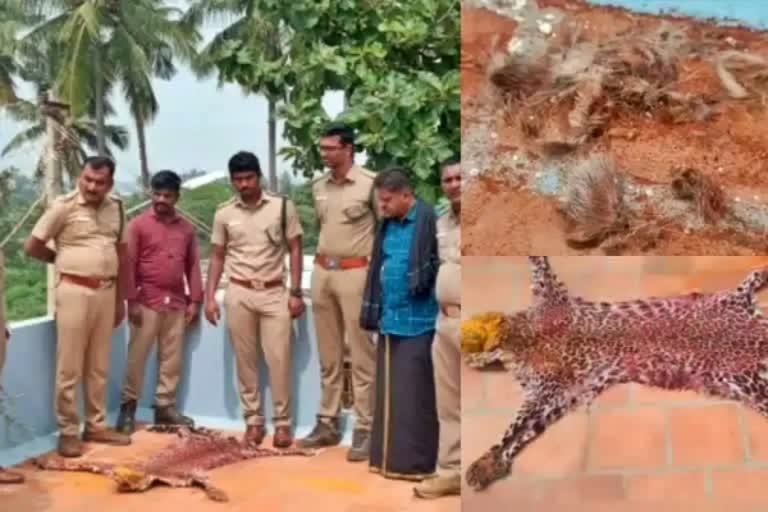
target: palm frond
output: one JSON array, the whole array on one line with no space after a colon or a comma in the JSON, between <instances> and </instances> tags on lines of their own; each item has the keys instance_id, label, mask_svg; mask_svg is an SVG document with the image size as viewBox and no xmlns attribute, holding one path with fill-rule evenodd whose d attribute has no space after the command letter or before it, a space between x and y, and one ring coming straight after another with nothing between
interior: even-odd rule
<instances>
[{"instance_id":1,"label":"palm frond","mask_svg":"<svg viewBox=\"0 0 768 512\"><path fill-rule=\"evenodd\" d=\"M25 129L21 132L15 135L4 147L0 155L5 156L12 152L20 149L28 144L38 141L45 133L45 126L43 123L39 123Z\"/></svg>"}]
</instances>

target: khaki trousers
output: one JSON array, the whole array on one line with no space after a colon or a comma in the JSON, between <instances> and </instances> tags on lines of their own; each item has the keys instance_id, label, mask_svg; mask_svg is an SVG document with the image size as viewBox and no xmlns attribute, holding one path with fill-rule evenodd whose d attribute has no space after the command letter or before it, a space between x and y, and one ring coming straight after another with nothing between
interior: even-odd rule
<instances>
[{"instance_id":1,"label":"khaki trousers","mask_svg":"<svg viewBox=\"0 0 768 512\"><path fill-rule=\"evenodd\" d=\"M365 330L360 327L359 321L367 273L367 268L340 270L327 270L316 264L313 269L311 295L321 365L322 397L318 418L322 421L329 422L339 416L342 407L344 350L345 336L349 344L355 414L357 419L355 429L371 431L374 403L376 356L376 347L371 343Z\"/></svg>"},{"instance_id":2,"label":"khaki trousers","mask_svg":"<svg viewBox=\"0 0 768 512\"><path fill-rule=\"evenodd\" d=\"M157 340L158 368L158 377L154 403L158 407L167 407L175 405L178 386L182 369L185 325L185 310L176 310L159 312L141 305L142 326L130 325L131 333L128 352L128 360L124 387L122 393L122 403L132 400L139 400L142 392L147 359L153 345Z\"/></svg>"},{"instance_id":3,"label":"khaki trousers","mask_svg":"<svg viewBox=\"0 0 768 512\"><path fill-rule=\"evenodd\" d=\"M440 427L437 472L445 477L460 473L461 396L460 373L460 319L448 317L441 313L438 318L435 339L432 348L438 418Z\"/></svg>"},{"instance_id":4,"label":"khaki trousers","mask_svg":"<svg viewBox=\"0 0 768 512\"><path fill-rule=\"evenodd\" d=\"M244 411L244 417L247 425L264 425L265 421L259 378L260 351L264 354L269 371L274 411L274 426L292 426L292 321L288 308L288 291L280 287L264 290L253 290L230 283L227 289L225 299L228 328L235 355L241 401Z\"/></svg>"},{"instance_id":5,"label":"khaki trousers","mask_svg":"<svg viewBox=\"0 0 768 512\"><path fill-rule=\"evenodd\" d=\"M79 420L76 397L76 388L82 378L87 431L106 429L107 395L107 378L110 364L111 344L114 323L116 291L114 287L96 290L60 280L55 292L57 342L56 394L55 405L58 425L61 435L77 435L79 431Z\"/></svg>"}]
</instances>

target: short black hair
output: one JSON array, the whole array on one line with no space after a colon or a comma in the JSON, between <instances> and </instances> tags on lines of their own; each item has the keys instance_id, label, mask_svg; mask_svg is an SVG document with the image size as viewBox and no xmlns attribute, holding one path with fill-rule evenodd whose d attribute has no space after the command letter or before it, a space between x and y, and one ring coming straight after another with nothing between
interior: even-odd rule
<instances>
[{"instance_id":1,"label":"short black hair","mask_svg":"<svg viewBox=\"0 0 768 512\"><path fill-rule=\"evenodd\" d=\"M110 176L114 176L115 168L115 162L110 158L106 156L90 156L85 159L83 163L83 168L88 167L95 170L101 170L106 167L109 171Z\"/></svg>"},{"instance_id":2,"label":"short black hair","mask_svg":"<svg viewBox=\"0 0 768 512\"><path fill-rule=\"evenodd\" d=\"M441 170L446 168L447 167L460 164L461 160L459 156L452 156L442 161L439 166Z\"/></svg>"},{"instance_id":3,"label":"short black hair","mask_svg":"<svg viewBox=\"0 0 768 512\"><path fill-rule=\"evenodd\" d=\"M338 122L334 122L327 126L322 133L322 137L328 137L339 136L340 140L343 145L355 145L355 132L352 127L344 123Z\"/></svg>"},{"instance_id":4,"label":"short black hair","mask_svg":"<svg viewBox=\"0 0 768 512\"><path fill-rule=\"evenodd\" d=\"M228 163L228 167L230 176L242 172L255 172L260 177L263 175L258 157L253 153L246 151L239 151L231 157Z\"/></svg>"},{"instance_id":5,"label":"short black hair","mask_svg":"<svg viewBox=\"0 0 768 512\"><path fill-rule=\"evenodd\" d=\"M374 186L377 188L386 190L392 192L408 191L413 192L411 181L406 170L401 167L391 167L377 174L374 180Z\"/></svg>"},{"instance_id":6,"label":"short black hair","mask_svg":"<svg viewBox=\"0 0 768 512\"><path fill-rule=\"evenodd\" d=\"M180 190L182 180L178 174L170 170L162 170L154 174L151 180L150 185L153 190L171 190L178 193Z\"/></svg>"}]
</instances>

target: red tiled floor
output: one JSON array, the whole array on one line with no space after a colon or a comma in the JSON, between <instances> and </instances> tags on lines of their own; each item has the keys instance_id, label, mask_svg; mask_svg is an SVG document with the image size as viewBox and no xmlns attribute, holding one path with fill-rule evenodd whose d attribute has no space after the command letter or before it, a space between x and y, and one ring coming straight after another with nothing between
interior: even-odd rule
<instances>
[{"instance_id":1,"label":"red tiled floor","mask_svg":"<svg viewBox=\"0 0 768 512\"><path fill-rule=\"evenodd\" d=\"M229 502L223 504L211 501L198 489L156 487L139 494L118 494L108 477L81 473L44 472L25 465L22 469L29 479L25 485L0 487L0 510L7 512L166 512L180 509L186 512L207 511L322 512L459 512L461 503L459 496L430 501L414 499L411 483L385 479L369 472L366 464L352 464L345 462L345 448L332 448L312 457L263 458L237 463L210 471L211 480L228 494ZM133 447L103 448L89 457L113 461L124 460L138 453L146 453L168 441L168 436L138 432Z\"/></svg>"}]
</instances>

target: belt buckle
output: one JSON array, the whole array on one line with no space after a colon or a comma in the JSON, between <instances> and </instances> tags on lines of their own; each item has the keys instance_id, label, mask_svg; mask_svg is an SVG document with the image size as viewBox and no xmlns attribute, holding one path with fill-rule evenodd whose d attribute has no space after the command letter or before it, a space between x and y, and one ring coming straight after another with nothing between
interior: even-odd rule
<instances>
[{"instance_id":1,"label":"belt buckle","mask_svg":"<svg viewBox=\"0 0 768 512\"><path fill-rule=\"evenodd\" d=\"M328 269L335 269L333 270L340 268L340 259L338 258L326 258L327 265Z\"/></svg>"},{"instance_id":2,"label":"belt buckle","mask_svg":"<svg viewBox=\"0 0 768 512\"><path fill-rule=\"evenodd\" d=\"M112 281L108 279L100 279L102 280L98 280L99 285L98 287L101 291L110 287L112 283Z\"/></svg>"},{"instance_id":3,"label":"belt buckle","mask_svg":"<svg viewBox=\"0 0 768 512\"><path fill-rule=\"evenodd\" d=\"M256 280L251 280L250 283L253 289L258 290L263 290L267 287L264 286L264 282Z\"/></svg>"}]
</instances>

